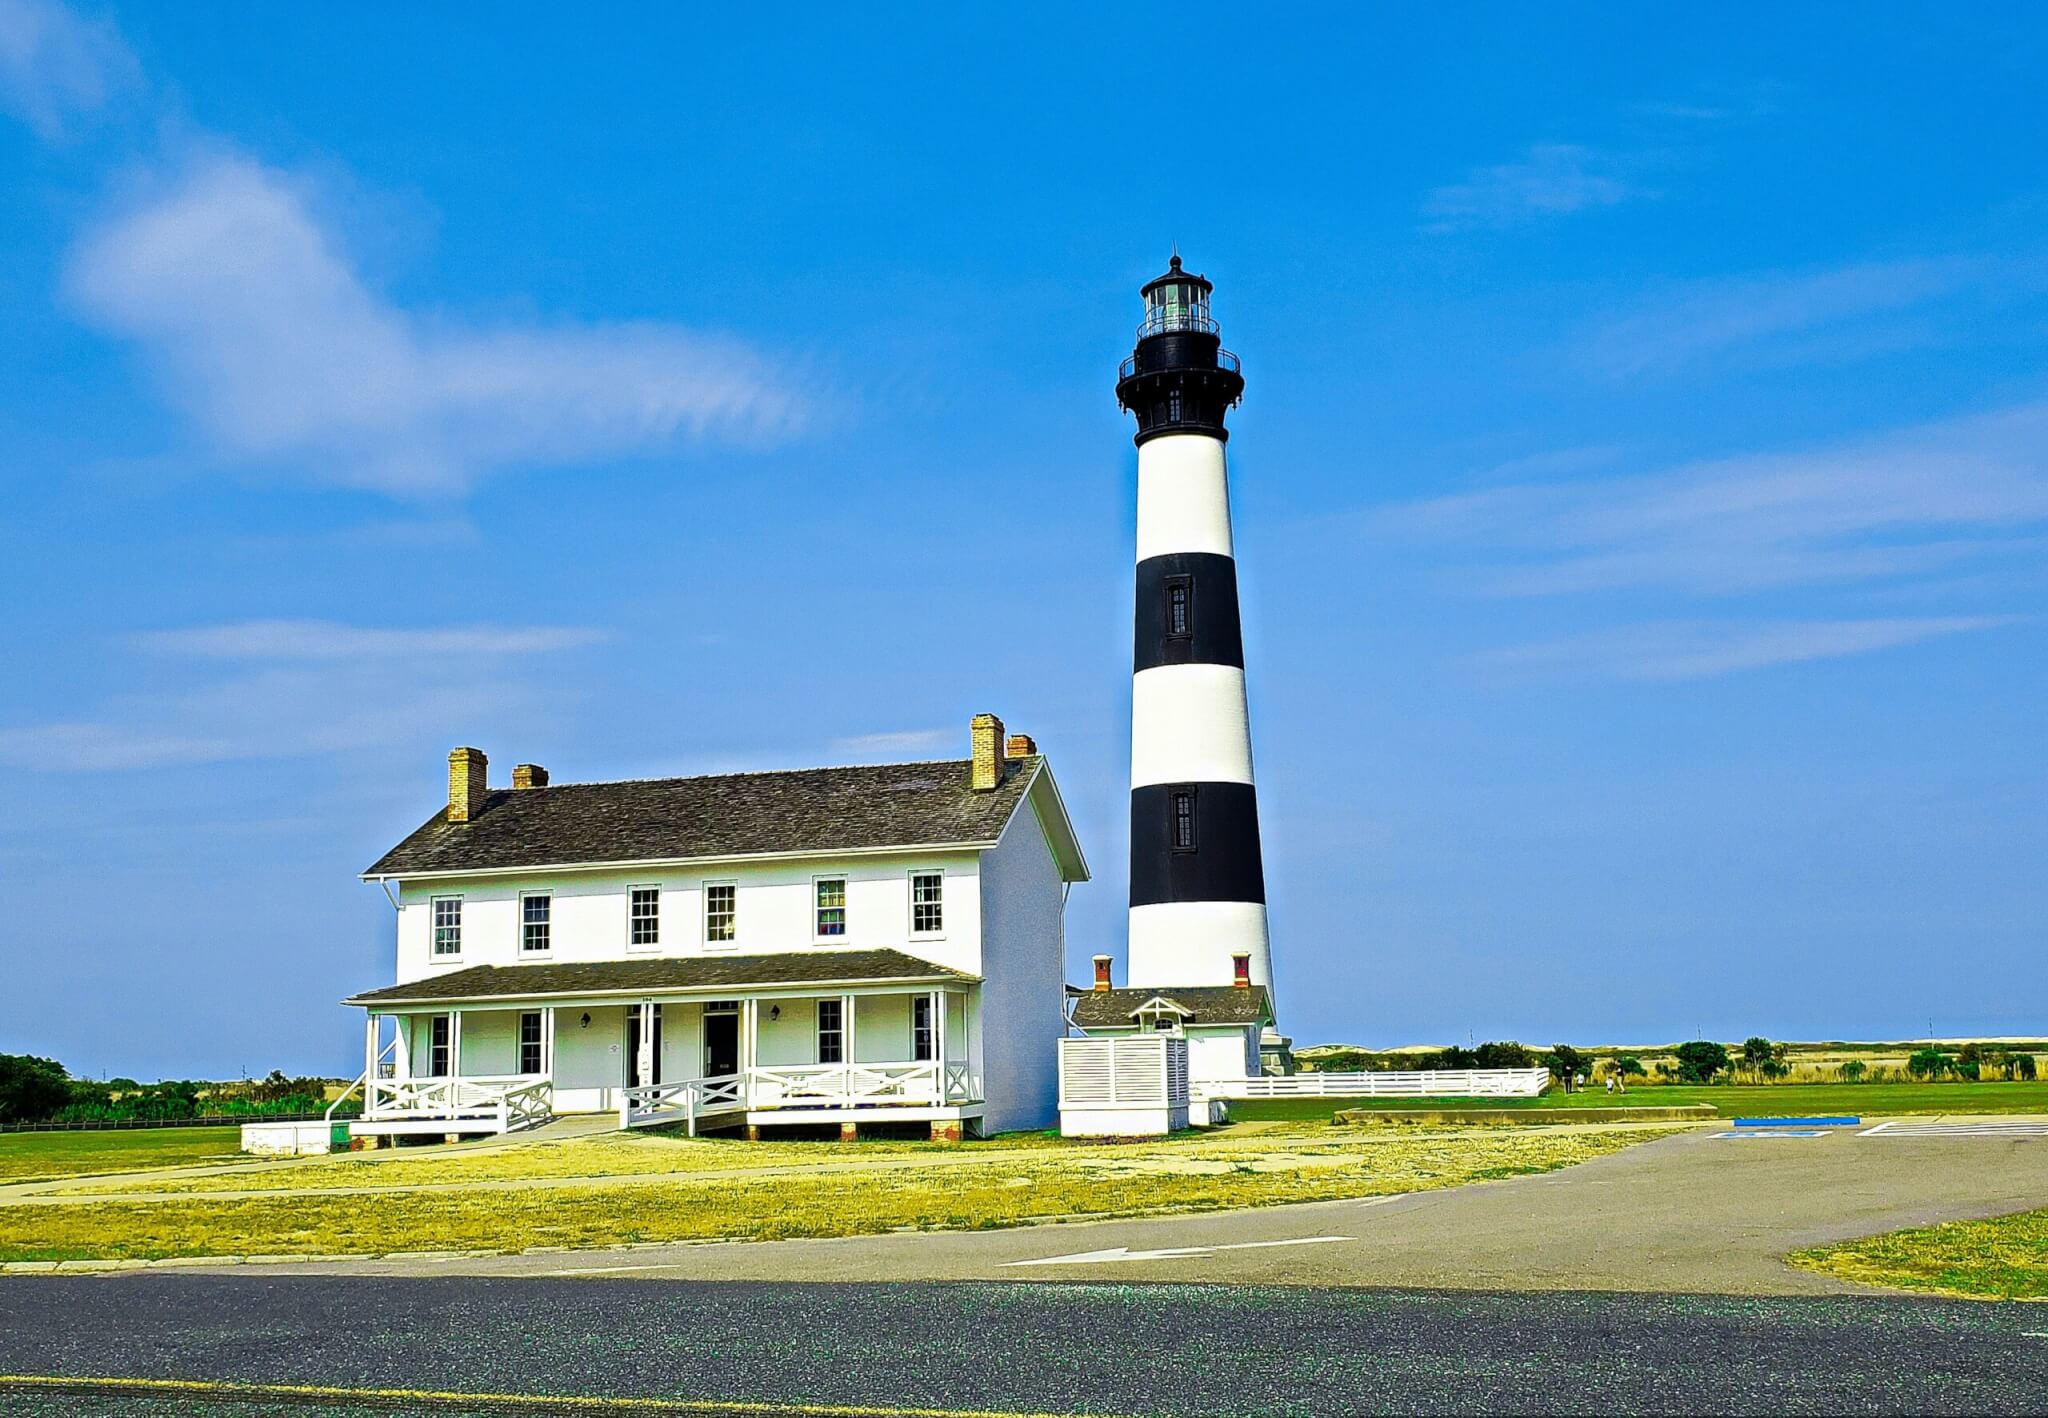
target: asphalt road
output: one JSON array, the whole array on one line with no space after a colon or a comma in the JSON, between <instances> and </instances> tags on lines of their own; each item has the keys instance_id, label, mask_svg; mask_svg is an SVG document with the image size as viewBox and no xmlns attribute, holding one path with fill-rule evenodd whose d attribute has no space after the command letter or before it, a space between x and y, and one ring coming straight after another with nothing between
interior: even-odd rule
<instances>
[{"instance_id":1,"label":"asphalt road","mask_svg":"<svg viewBox=\"0 0 2048 1418\"><path fill-rule=\"evenodd\" d=\"M413 1279L138 1273L105 1276L0 1278L0 1374L223 1380L360 1389L665 1398L712 1406L747 1403L1052 1413L1543 1412L2048 1412L2048 1314L2036 1307L1866 1297L1778 1298L1347 1290L1169 1285L639 1283L468 1277ZM206 1393L100 1398L8 1389L0 1382L0 1412L249 1412ZM314 1406L335 1414L370 1410L332 1395Z\"/></svg>"},{"instance_id":2,"label":"asphalt road","mask_svg":"<svg viewBox=\"0 0 2048 1418\"><path fill-rule=\"evenodd\" d=\"M657 1246L620 1251L318 1263L286 1270L338 1275L472 1275L730 1281L1194 1281L1236 1284L1803 1295L1866 1293L1855 1287L1783 1264L1789 1250L1894 1229L2048 1206L2048 1137L1866 1136L1842 1130L1814 1138L1725 1138L1694 1131L1555 1172L1399 1197L1145 1219L957 1233L900 1234L827 1240Z\"/></svg>"}]
</instances>

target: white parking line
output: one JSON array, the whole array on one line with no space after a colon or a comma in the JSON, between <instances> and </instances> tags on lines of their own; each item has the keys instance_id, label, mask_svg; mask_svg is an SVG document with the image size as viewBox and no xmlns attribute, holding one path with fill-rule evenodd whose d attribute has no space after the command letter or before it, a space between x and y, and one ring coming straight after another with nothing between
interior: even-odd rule
<instances>
[{"instance_id":1,"label":"white parking line","mask_svg":"<svg viewBox=\"0 0 2048 1418\"><path fill-rule=\"evenodd\" d=\"M1347 1236L1319 1236L1268 1241L1134 1251L1123 1247L1006 1263L1006 1267L1130 1262L1203 1257L1217 1252L1320 1244L1355 1240Z\"/></svg>"},{"instance_id":2,"label":"white parking line","mask_svg":"<svg viewBox=\"0 0 2048 1418\"><path fill-rule=\"evenodd\" d=\"M1864 1137L1881 1136L1889 1137L1968 1136L2048 1137L2048 1122L2040 1121L2005 1122L1915 1122L1892 1120L1864 1130L1857 1135Z\"/></svg>"}]
</instances>

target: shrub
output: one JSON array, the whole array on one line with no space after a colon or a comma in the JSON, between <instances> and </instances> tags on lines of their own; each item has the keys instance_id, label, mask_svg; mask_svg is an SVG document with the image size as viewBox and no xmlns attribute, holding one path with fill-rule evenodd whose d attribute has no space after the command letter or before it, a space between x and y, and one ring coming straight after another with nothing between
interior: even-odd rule
<instances>
[{"instance_id":1,"label":"shrub","mask_svg":"<svg viewBox=\"0 0 2048 1418\"><path fill-rule=\"evenodd\" d=\"M1840 1065L1839 1073L1843 1082L1852 1084L1862 1082L1868 1068L1864 1061L1852 1058Z\"/></svg>"},{"instance_id":2,"label":"shrub","mask_svg":"<svg viewBox=\"0 0 2048 1418\"><path fill-rule=\"evenodd\" d=\"M1476 1067L1483 1069L1520 1069L1535 1066L1533 1052L1523 1044L1513 1041L1489 1041L1480 1044L1475 1052Z\"/></svg>"},{"instance_id":3,"label":"shrub","mask_svg":"<svg viewBox=\"0 0 2048 1418\"><path fill-rule=\"evenodd\" d=\"M2016 1080L2033 1081L2037 1075L2035 1056L2029 1053L2017 1052L2010 1052L2006 1055L2008 1063L2008 1077Z\"/></svg>"},{"instance_id":4,"label":"shrub","mask_svg":"<svg viewBox=\"0 0 2048 1418\"><path fill-rule=\"evenodd\" d=\"M1615 1070L1623 1077L1640 1077L1645 1076L1644 1066L1638 1057L1631 1055L1621 1055L1614 1059Z\"/></svg>"},{"instance_id":5,"label":"shrub","mask_svg":"<svg viewBox=\"0 0 2048 1418\"><path fill-rule=\"evenodd\" d=\"M1566 1092L1571 1092L1576 1086L1576 1078L1586 1070L1586 1058L1580 1051L1566 1044L1555 1044L1546 1059L1546 1063L1553 1076L1561 1081Z\"/></svg>"},{"instance_id":6,"label":"shrub","mask_svg":"<svg viewBox=\"0 0 2048 1418\"><path fill-rule=\"evenodd\" d=\"M1916 1078L1931 1080L1942 1078L1954 1070L1956 1062L1951 1056L1932 1046L1927 1046L1917 1051L1908 1058L1906 1065L1908 1073Z\"/></svg>"},{"instance_id":7,"label":"shrub","mask_svg":"<svg viewBox=\"0 0 2048 1418\"><path fill-rule=\"evenodd\" d=\"M1744 1066L1754 1073L1761 1073L1764 1067L1771 1061L1773 1054L1773 1046L1770 1040L1761 1036L1750 1036L1741 1047L1741 1057Z\"/></svg>"},{"instance_id":8,"label":"shrub","mask_svg":"<svg viewBox=\"0 0 2048 1418\"><path fill-rule=\"evenodd\" d=\"M1692 1083L1712 1083L1716 1076L1730 1070L1730 1056L1725 1046L1715 1041L1698 1040L1682 1044L1675 1051L1679 1079Z\"/></svg>"}]
</instances>

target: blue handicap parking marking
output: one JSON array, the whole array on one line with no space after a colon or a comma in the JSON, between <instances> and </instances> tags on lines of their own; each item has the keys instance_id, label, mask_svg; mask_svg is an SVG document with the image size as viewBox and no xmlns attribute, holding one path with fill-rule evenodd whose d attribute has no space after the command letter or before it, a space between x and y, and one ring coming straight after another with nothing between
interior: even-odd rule
<instances>
[{"instance_id":1,"label":"blue handicap parking marking","mask_svg":"<svg viewBox=\"0 0 2048 1418\"><path fill-rule=\"evenodd\" d=\"M1827 1116L1770 1118L1737 1118L1732 1125L1737 1128L1763 1128L1767 1129L1847 1127L1861 1125L1860 1116L1831 1115Z\"/></svg>"},{"instance_id":2,"label":"blue handicap parking marking","mask_svg":"<svg viewBox=\"0 0 2048 1418\"><path fill-rule=\"evenodd\" d=\"M1731 1139L1738 1140L1783 1138L1792 1139L1809 1139L1826 1137L1834 1135L1824 1129L1806 1128L1764 1128L1752 1127L1746 1130L1720 1132L1709 1135L1716 1139Z\"/></svg>"}]
</instances>

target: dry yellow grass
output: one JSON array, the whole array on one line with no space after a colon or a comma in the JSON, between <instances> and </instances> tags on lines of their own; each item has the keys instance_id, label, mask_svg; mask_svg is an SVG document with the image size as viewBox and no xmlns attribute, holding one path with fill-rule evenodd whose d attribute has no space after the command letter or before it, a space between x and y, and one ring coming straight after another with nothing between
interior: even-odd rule
<instances>
[{"instance_id":1,"label":"dry yellow grass","mask_svg":"<svg viewBox=\"0 0 2048 1418\"><path fill-rule=\"evenodd\" d=\"M564 1184L579 1173L555 1173L520 1187L245 1197L167 1194L163 1200L0 1207L0 1260L390 1252L427 1249L519 1250L532 1246L594 1247L640 1242L854 1235L898 1229L980 1229L1050 1218L1147 1214L1384 1195L1554 1169L1610 1153L1668 1130L1580 1128L1560 1130L1359 1133L1318 1127L1126 1145L1015 1146L893 1155L889 1165L862 1166L855 1148L851 1165L747 1173L734 1165L674 1172L674 1181ZM407 1168L463 1168L473 1180L498 1181L537 1149L403 1163ZM830 1147L788 1147L817 1162L841 1160ZM585 1158L602 1154L601 1140L562 1145ZM501 1175L481 1179L474 1170L489 1162ZM652 1157L656 1151L619 1148L619 1155ZM589 1165L557 1157L546 1166ZM690 1144L678 1156L706 1156Z\"/></svg>"},{"instance_id":2,"label":"dry yellow grass","mask_svg":"<svg viewBox=\"0 0 2048 1418\"><path fill-rule=\"evenodd\" d=\"M1894 1232L1796 1252L1787 1258L1793 1265L1859 1283L1973 1298L2048 1301L2048 1211L2034 1211L1983 1220L1953 1222Z\"/></svg>"}]
</instances>

